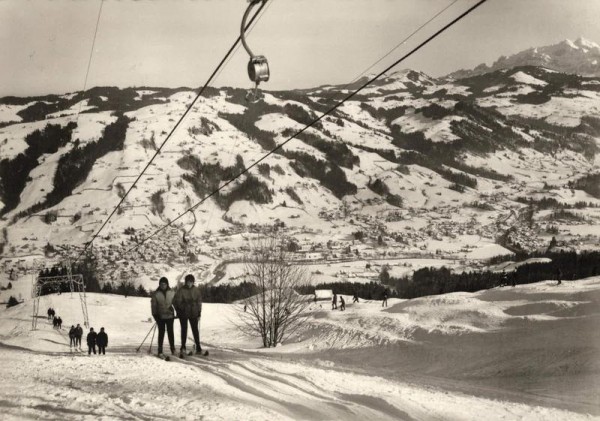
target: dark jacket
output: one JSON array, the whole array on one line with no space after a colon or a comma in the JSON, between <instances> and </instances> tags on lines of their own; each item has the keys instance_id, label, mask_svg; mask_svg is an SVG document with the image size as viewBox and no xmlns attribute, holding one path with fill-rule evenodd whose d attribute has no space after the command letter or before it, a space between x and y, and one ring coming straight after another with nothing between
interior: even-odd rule
<instances>
[{"instance_id":1,"label":"dark jacket","mask_svg":"<svg viewBox=\"0 0 600 421\"><path fill-rule=\"evenodd\" d=\"M202 306L202 299L200 291L198 287L194 286L190 288L183 286L176 291L173 303L179 317L184 318L198 318L201 316Z\"/></svg>"},{"instance_id":2,"label":"dark jacket","mask_svg":"<svg viewBox=\"0 0 600 421\"><path fill-rule=\"evenodd\" d=\"M75 327L75 335L76 337L81 338L83 335L83 329L80 325L79 327Z\"/></svg>"},{"instance_id":3,"label":"dark jacket","mask_svg":"<svg viewBox=\"0 0 600 421\"><path fill-rule=\"evenodd\" d=\"M76 330L78 330L74 327L72 327L69 331L69 337L71 338L75 338L76 336Z\"/></svg>"},{"instance_id":4,"label":"dark jacket","mask_svg":"<svg viewBox=\"0 0 600 421\"><path fill-rule=\"evenodd\" d=\"M92 346L96 344L97 337L97 333L95 332L89 332L87 336L87 342L88 346Z\"/></svg>"},{"instance_id":5,"label":"dark jacket","mask_svg":"<svg viewBox=\"0 0 600 421\"><path fill-rule=\"evenodd\" d=\"M102 331L97 334L96 343L99 347L106 347L108 344L108 337L106 333Z\"/></svg>"},{"instance_id":6,"label":"dark jacket","mask_svg":"<svg viewBox=\"0 0 600 421\"><path fill-rule=\"evenodd\" d=\"M174 291L172 289L168 289L165 291L158 289L152 293L151 300L151 309L153 317L157 319L173 319L174 317L173 302L175 295Z\"/></svg>"}]
</instances>

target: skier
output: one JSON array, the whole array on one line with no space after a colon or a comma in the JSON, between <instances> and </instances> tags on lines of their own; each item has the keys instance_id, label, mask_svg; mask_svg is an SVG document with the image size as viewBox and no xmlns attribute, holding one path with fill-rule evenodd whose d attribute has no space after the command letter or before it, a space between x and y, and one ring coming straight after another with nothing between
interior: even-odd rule
<instances>
[{"instance_id":1,"label":"skier","mask_svg":"<svg viewBox=\"0 0 600 421\"><path fill-rule=\"evenodd\" d=\"M59 328L61 331L62 327L62 319L59 315L57 322L58 326L58 330Z\"/></svg>"},{"instance_id":2,"label":"skier","mask_svg":"<svg viewBox=\"0 0 600 421\"><path fill-rule=\"evenodd\" d=\"M332 310L337 309L337 294L335 293L333 294L332 303Z\"/></svg>"},{"instance_id":3,"label":"skier","mask_svg":"<svg viewBox=\"0 0 600 421\"><path fill-rule=\"evenodd\" d=\"M52 316L51 314L52 312L51 306L50 308L48 308L47 312L48 320L51 320Z\"/></svg>"},{"instance_id":4,"label":"skier","mask_svg":"<svg viewBox=\"0 0 600 421\"><path fill-rule=\"evenodd\" d=\"M76 328L72 325L68 333L70 341L70 348L72 348L76 346Z\"/></svg>"},{"instance_id":5,"label":"skier","mask_svg":"<svg viewBox=\"0 0 600 421\"><path fill-rule=\"evenodd\" d=\"M562 273L559 267L558 269L557 267L556 272L556 277L558 282L557 285L561 285L561 281Z\"/></svg>"},{"instance_id":6,"label":"skier","mask_svg":"<svg viewBox=\"0 0 600 421\"><path fill-rule=\"evenodd\" d=\"M343 297L341 295L340 298L340 311L344 311L345 309L345 301Z\"/></svg>"},{"instance_id":7,"label":"skier","mask_svg":"<svg viewBox=\"0 0 600 421\"><path fill-rule=\"evenodd\" d=\"M56 328L54 329L58 328L58 317L54 317L53 320L53 328Z\"/></svg>"},{"instance_id":8,"label":"skier","mask_svg":"<svg viewBox=\"0 0 600 421\"><path fill-rule=\"evenodd\" d=\"M353 303L358 303L359 301L359 299L356 291L353 296Z\"/></svg>"},{"instance_id":9,"label":"skier","mask_svg":"<svg viewBox=\"0 0 600 421\"><path fill-rule=\"evenodd\" d=\"M386 289L383 294L382 307L387 307L388 305L387 301L388 297L388 294L387 289Z\"/></svg>"},{"instance_id":10,"label":"skier","mask_svg":"<svg viewBox=\"0 0 600 421\"><path fill-rule=\"evenodd\" d=\"M101 355L105 355L105 349L108 344L108 337L104 330L104 326L103 328L102 326L100 331L97 335L96 342L98 346L98 354Z\"/></svg>"},{"instance_id":11,"label":"skier","mask_svg":"<svg viewBox=\"0 0 600 421\"><path fill-rule=\"evenodd\" d=\"M199 323L201 317L202 305L202 299L200 291L194 284L195 278L191 273L185 276L185 284L176 292L173 303L180 321L181 331L181 344L180 357L184 357L186 353L187 325L189 320L195 344L195 353L202 354L202 349L200 344Z\"/></svg>"},{"instance_id":12,"label":"skier","mask_svg":"<svg viewBox=\"0 0 600 421\"><path fill-rule=\"evenodd\" d=\"M151 297L151 307L152 315L157 324L159 333L158 338L158 357L164 357L163 350L164 337L166 327L171 354L175 355L174 334L173 324L175 316L173 306L173 300L175 295L174 291L170 289L168 280L165 276L159 279L159 286L156 291L154 291Z\"/></svg>"},{"instance_id":13,"label":"skier","mask_svg":"<svg viewBox=\"0 0 600 421\"><path fill-rule=\"evenodd\" d=\"M508 284L508 278L507 274L503 271L501 279L501 283L500 286L507 286Z\"/></svg>"},{"instance_id":14,"label":"skier","mask_svg":"<svg viewBox=\"0 0 600 421\"><path fill-rule=\"evenodd\" d=\"M511 275L511 286L514 287L516 286L516 271L514 271Z\"/></svg>"},{"instance_id":15,"label":"skier","mask_svg":"<svg viewBox=\"0 0 600 421\"><path fill-rule=\"evenodd\" d=\"M90 354L91 356L92 350L95 355L96 353L96 346L97 334L92 327L91 329L90 327L90 331L87 336L88 354L89 356Z\"/></svg>"},{"instance_id":16,"label":"skier","mask_svg":"<svg viewBox=\"0 0 600 421\"><path fill-rule=\"evenodd\" d=\"M76 327L75 330L75 344L76 348L78 346L80 351L82 350L81 347L81 342L83 334L83 330L79 323Z\"/></svg>"}]
</instances>

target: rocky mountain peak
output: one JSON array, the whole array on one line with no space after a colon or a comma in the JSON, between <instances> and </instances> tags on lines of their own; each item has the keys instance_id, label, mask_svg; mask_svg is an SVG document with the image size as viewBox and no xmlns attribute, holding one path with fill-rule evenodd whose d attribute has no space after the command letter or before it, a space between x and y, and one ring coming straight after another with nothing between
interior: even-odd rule
<instances>
[{"instance_id":1,"label":"rocky mountain peak","mask_svg":"<svg viewBox=\"0 0 600 421\"><path fill-rule=\"evenodd\" d=\"M478 75L503 69L507 69L519 66L541 66L558 72L586 76L600 76L600 45L583 37L579 37L574 41L567 39L556 44L546 46L530 48L509 56L500 56L491 66L481 64L471 70L460 70L449 75L453 80Z\"/></svg>"}]
</instances>

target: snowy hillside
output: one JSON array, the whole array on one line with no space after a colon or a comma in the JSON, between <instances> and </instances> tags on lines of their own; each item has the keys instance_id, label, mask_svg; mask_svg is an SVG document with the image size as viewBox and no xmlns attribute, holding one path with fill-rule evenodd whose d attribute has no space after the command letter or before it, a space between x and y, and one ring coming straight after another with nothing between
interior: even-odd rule
<instances>
[{"instance_id":1,"label":"snowy hillside","mask_svg":"<svg viewBox=\"0 0 600 421\"><path fill-rule=\"evenodd\" d=\"M499 70L450 82L410 70L399 71L382 78L221 192L134 253L123 253L218 187L318 116L356 86L323 86L310 90L266 92L257 103L245 102L245 90L230 88L208 89L94 243L107 278L142 280L159 272L158 265L196 264L200 271L212 270L221 261L234 262L241 257L251 235L276 228L299 244L297 260L334 261L432 257L475 261L510 252L544 250L555 235L561 246L580 249L598 245L600 193L597 188L600 127L600 79L554 72L542 67L528 66ZM0 125L0 200L3 204L0 240L4 269L25 267L34 256L75 253L91 238L157 149L196 93L189 89L100 87L60 96L0 99L3 121ZM182 242L184 230L193 241Z\"/></svg>"},{"instance_id":2,"label":"snowy hillside","mask_svg":"<svg viewBox=\"0 0 600 421\"><path fill-rule=\"evenodd\" d=\"M88 308L92 327L104 327L110 337L106 357L70 351L65 331L54 330L43 318L38 321L38 330L31 332L31 300L8 309L0 308L0 392L4 398L3 419L134 419L176 418L181 419L287 419L470 420L476 414L483 419L585 420L600 417L600 403L598 399L600 338L598 334L600 281L597 277L560 285L547 281L509 289L501 288L472 294L460 293L409 300L390 299L388 308L382 308L380 300L348 304L347 312L331 311L328 302L313 304L303 330L279 347L261 351L257 340L242 335L233 324L237 305L205 304L201 327L203 346L211 351L210 357L165 362L147 354L148 346L135 351L152 325L149 321L149 298L88 294ZM52 294L41 298L40 309L55 308L67 328L82 321L78 297ZM27 277L16 281L13 293L24 293L29 284ZM176 327L176 345L180 334Z\"/></svg>"}]
</instances>

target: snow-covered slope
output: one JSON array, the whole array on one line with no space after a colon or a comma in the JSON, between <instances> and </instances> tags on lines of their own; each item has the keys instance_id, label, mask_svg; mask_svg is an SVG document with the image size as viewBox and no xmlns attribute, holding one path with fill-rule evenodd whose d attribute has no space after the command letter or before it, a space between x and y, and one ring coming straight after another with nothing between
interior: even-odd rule
<instances>
[{"instance_id":1,"label":"snow-covered slope","mask_svg":"<svg viewBox=\"0 0 600 421\"><path fill-rule=\"evenodd\" d=\"M93 418L108 419L140 418L215 419L370 419L469 420L475 416L486 419L585 420L600 416L597 392L600 382L598 322L600 281L597 277L556 286L550 281L510 288L500 288L472 294L459 293L409 300L390 299L388 308L381 308L381 301L348 302L347 312L331 311L328 303L312 305L304 328L280 347L262 351L257 340L241 334L234 324L238 304L205 304L201 327L203 347L211 351L209 358L167 363L148 355L148 343L135 352L152 325L149 319L149 298L88 294L87 301L92 327L105 327L110 339L105 357L69 351L67 333L53 330L47 321L39 319L37 331L31 331L31 300L0 312L0 395L4 404L3 419L59 418L64 420ZM67 328L82 321L78 297L52 294L41 298L41 311L52 306L63 319ZM15 291L27 288L26 278L15 281ZM176 326L176 344L179 344L179 330Z\"/></svg>"}]
</instances>

